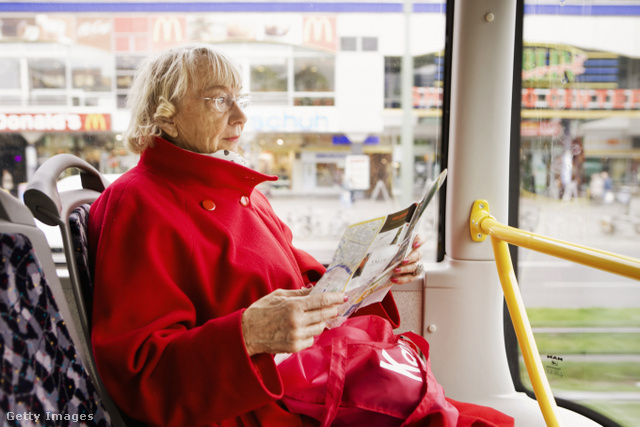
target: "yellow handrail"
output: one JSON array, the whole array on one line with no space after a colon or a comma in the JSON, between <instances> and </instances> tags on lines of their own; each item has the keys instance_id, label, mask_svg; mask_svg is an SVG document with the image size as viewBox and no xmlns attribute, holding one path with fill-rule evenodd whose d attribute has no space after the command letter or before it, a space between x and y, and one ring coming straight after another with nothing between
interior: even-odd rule
<instances>
[{"instance_id":1,"label":"yellow handrail","mask_svg":"<svg viewBox=\"0 0 640 427\"><path fill-rule=\"evenodd\" d=\"M522 299L508 249L508 243L540 252L624 276L640 280L640 260L539 235L501 224L489 214L489 206L487 200L475 200L470 217L470 231L473 241L483 241L490 235L499 276L508 308L532 386L547 426L561 426L557 413L557 406L544 370Z\"/></svg>"}]
</instances>

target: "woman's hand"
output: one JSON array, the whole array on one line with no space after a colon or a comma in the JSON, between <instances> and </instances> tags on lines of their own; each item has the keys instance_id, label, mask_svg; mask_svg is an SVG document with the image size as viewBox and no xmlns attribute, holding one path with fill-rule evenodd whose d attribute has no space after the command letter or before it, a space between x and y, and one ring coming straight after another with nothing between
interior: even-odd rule
<instances>
[{"instance_id":1,"label":"woman's hand","mask_svg":"<svg viewBox=\"0 0 640 427\"><path fill-rule=\"evenodd\" d=\"M412 247L412 251L408 255L394 271L394 275L390 280L395 284L406 284L411 282L415 279L417 275L421 274L422 266L420 262L423 255L420 249L424 242L419 235L415 237Z\"/></svg>"},{"instance_id":2,"label":"woman's hand","mask_svg":"<svg viewBox=\"0 0 640 427\"><path fill-rule=\"evenodd\" d=\"M297 290L289 290L279 289L263 297L255 302L245 310L242 316L242 330L246 348L250 356L260 353L294 353L313 345L313 338L321 333L325 328L327 320L337 316L339 306L345 302L345 297L343 293L329 292L313 295L308 295L312 288L306 288Z\"/></svg>"}]
</instances>

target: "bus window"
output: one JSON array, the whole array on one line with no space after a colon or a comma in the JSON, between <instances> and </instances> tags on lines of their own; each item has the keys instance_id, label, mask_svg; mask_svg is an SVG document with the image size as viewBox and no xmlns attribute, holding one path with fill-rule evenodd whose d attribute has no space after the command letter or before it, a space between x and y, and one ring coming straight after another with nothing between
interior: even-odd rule
<instances>
[{"instance_id":1,"label":"bus window","mask_svg":"<svg viewBox=\"0 0 640 427\"><path fill-rule=\"evenodd\" d=\"M519 214L520 228L556 238L640 259L640 88L640 4L636 1L612 4L604 1L584 2L551 2L525 1L523 27ZM529 251L519 249L519 280L545 370L556 396L597 411L626 426L636 425L640 410L640 338L640 288L638 282ZM521 367L521 377L526 384L526 370Z\"/></svg>"},{"instance_id":2,"label":"bus window","mask_svg":"<svg viewBox=\"0 0 640 427\"><path fill-rule=\"evenodd\" d=\"M269 197L278 214L292 227L297 245L328 263L346 225L399 210L421 197L425 187L440 173L440 131L445 31L445 5L440 3L419 2L406 14L401 3L380 2L328 3L312 11L305 2L280 4L263 2L239 3L217 2L173 4L167 13L168 2L142 4L126 1L110 3L94 2L88 6L69 2L52 9L46 1L2 5L0 76L0 135L2 150L3 188L18 195L35 169L47 158L64 151L80 156L105 173L123 173L138 161L124 150L121 136L128 122L126 98L136 66L146 56L173 44L192 42L212 44L229 54L242 69L245 88L254 97L241 143L241 151L255 169L278 176L278 181L260 188ZM422 234L432 242L425 246L426 259L435 259L437 201L433 202L424 219ZM401 94L404 80L410 94L404 115ZM402 77L405 59L412 72ZM412 131L403 137L404 127ZM413 38L405 44L407 33Z\"/></svg>"}]
</instances>

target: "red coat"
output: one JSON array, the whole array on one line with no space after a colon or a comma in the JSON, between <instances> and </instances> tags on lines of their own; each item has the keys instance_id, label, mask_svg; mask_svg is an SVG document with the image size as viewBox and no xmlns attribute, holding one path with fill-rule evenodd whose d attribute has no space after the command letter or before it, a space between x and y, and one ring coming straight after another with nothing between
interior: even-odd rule
<instances>
[{"instance_id":1,"label":"red coat","mask_svg":"<svg viewBox=\"0 0 640 427\"><path fill-rule=\"evenodd\" d=\"M111 185L91 207L88 242L95 267L92 342L98 368L108 390L118 405L131 416L153 425L173 426L236 425L300 425L300 418L281 409L276 402L282 395L282 384L272 356L267 354L248 357L242 336L241 314L250 304L277 288L297 289L318 279L325 268L308 254L293 247L291 231L277 217L266 198L253 188L259 183L276 178L227 161L182 150L161 139L156 139L156 145L143 153L138 165ZM390 295L382 304L368 309L399 323L396 307Z\"/></svg>"}]
</instances>

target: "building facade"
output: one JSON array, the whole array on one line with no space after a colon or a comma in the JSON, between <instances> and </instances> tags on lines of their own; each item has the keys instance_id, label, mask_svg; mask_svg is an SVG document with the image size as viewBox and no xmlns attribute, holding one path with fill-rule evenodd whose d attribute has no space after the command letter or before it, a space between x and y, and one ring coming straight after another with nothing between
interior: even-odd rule
<instances>
[{"instance_id":1,"label":"building facade","mask_svg":"<svg viewBox=\"0 0 640 427\"><path fill-rule=\"evenodd\" d=\"M241 67L246 89L254 98L242 140L243 153L257 169L280 176L280 181L267 191L295 194L337 194L346 188L371 193L377 185L392 194L404 163L415 169L417 193L440 160L434 156L440 143L444 65L445 16L443 3L417 4L410 15L403 14L401 6L389 3L334 6L324 11L285 10L277 4L243 4L242 13L231 4L215 3L195 11L179 4L171 12L148 3L147 10L137 11L125 2L113 10L76 6L43 11L7 11L0 18L0 136L3 164L16 184L26 181L43 160L59 152L70 152L84 158L104 173L124 172L138 160L124 151L121 139L130 117L124 105L135 69L143 57L169 46L192 42L211 44L228 53ZM616 53L526 40L523 57L522 122L523 189L537 193L550 193L556 183L546 175L556 176L562 187L575 178L584 186L591 174L606 171L619 183L637 184L640 155L640 59ZM413 113L411 118L413 159L402 162L401 135L407 120L401 109L402 62L408 55L413 65ZM431 37L414 37L408 47L406 33L426 32Z\"/></svg>"}]
</instances>

